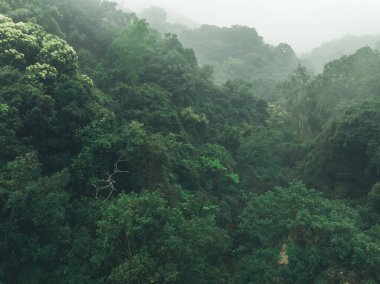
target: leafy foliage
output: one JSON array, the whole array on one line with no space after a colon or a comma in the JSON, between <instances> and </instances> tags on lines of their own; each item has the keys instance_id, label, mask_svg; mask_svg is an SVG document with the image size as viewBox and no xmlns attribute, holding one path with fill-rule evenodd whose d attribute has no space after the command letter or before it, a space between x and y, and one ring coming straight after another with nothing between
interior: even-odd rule
<instances>
[{"instance_id":1,"label":"leafy foliage","mask_svg":"<svg viewBox=\"0 0 380 284\"><path fill-rule=\"evenodd\" d=\"M140 195L120 195L117 200L108 206L103 217L98 223L101 248L96 258L102 268L107 270L111 281L117 283L163 282L176 283L186 282L209 283L218 283L224 279L220 269L221 261L220 255L228 248L228 240L225 234L215 224L212 217L196 218L186 220L179 210L168 208L163 199L158 194L144 193Z\"/></svg>"},{"instance_id":2,"label":"leafy foliage","mask_svg":"<svg viewBox=\"0 0 380 284\"><path fill-rule=\"evenodd\" d=\"M372 100L348 109L344 116L333 124L321 135L318 147L311 153L306 161L306 173L308 179L323 189L328 190L333 190L338 195L344 196L359 197L365 195L370 189L379 179L379 137L380 131L378 122L380 118L379 113L379 102L376 100Z\"/></svg>"},{"instance_id":3,"label":"leafy foliage","mask_svg":"<svg viewBox=\"0 0 380 284\"><path fill-rule=\"evenodd\" d=\"M95 0L37 0L29 1L0 1L0 283L376 283L379 278L379 178L380 168L379 89L379 53L368 48L327 64L324 72L316 76L299 63L290 46L284 44L274 47L265 44L254 28L238 26L223 28L206 26L190 31L183 27L164 24L165 16L160 9L145 11L145 15L161 31L175 29L180 35L162 35L134 15L117 10L115 2ZM213 63L217 84L213 82L213 68L209 65L198 67L196 53L201 63ZM309 189L301 182L291 182L300 178L319 191ZM275 84L297 68L284 82Z\"/></svg>"},{"instance_id":4,"label":"leafy foliage","mask_svg":"<svg viewBox=\"0 0 380 284\"><path fill-rule=\"evenodd\" d=\"M341 277L347 281L351 281L349 277L356 279L366 279L372 282L377 276L376 268L380 259L374 255L379 248L379 243L368 235L361 233L356 212L348 207L326 199L319 193L305 188L300 182L291 184L288 188L279 188L259 196L251 196L241 216L240 234L247 236L238 252L249 260L243 260L242 266L243 272L239 279L240 283L245 283L258 281L268 283L272 282L277 277L285 283L304 283L313 281L334 282ZM265 263L265 270L272 271L269 279L250 266L255 263ZM286 265L280 266L280 244L285 244L288 261ZM358 241L363 238L367 239L367 244L363 246L364 242ZM257 260L253 260L250 256L251 250ZM365 262L368 266L366 270L362 270ZM358 251L362 251L362 254L358 255ZM277 246L277 251L272 250Z\"/></svg>"}]
</instances>

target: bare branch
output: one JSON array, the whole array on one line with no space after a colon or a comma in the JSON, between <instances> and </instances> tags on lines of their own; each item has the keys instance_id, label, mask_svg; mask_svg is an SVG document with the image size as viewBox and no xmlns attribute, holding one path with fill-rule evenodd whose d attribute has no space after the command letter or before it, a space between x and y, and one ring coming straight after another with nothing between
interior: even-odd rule
<instances>
[{"instance_id":1,"label":"bare branch","mask_svg":"<svg viewBox=\"0 0 380 284\"><path fill-rule=\"evenodd\" d=\"M111 197L113 193L117 190L115 186L116 182L114 178L116 174L124 173L128 173L128 171L122 170L119 169L119 163L124 162L128 162L125 160L123 160L119 158L114 164L114 168L112 173L107 172L107 178L105 179L101 179L97 180L96 184L92 184L95 189L96 193L95 192L96 199L100 193L101 192L108 189L109 191L108 195L106 199L107 200Z\"/></svg>"}]
</instances>

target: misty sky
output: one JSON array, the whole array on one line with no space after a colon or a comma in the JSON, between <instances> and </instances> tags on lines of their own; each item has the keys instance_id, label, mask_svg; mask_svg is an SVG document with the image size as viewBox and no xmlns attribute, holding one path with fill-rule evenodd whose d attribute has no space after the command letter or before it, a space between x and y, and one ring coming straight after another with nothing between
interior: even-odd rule
<instances>
[{"instance_id":1,"label":"misty sky","mask_svg":"<svg viewBox=\"0 0 380 284\"><path fill-rule=\"evenodd\" d=\"M305 52L319 45L323 42L338 38L348 34L356 35L371 34L380 34L380 0L119 0L124 1L124 5L137 12L144 8L152 6L159 6L172 11L180 13L200 23L211 24L221 26L229 26L234 24L247 25L255 28L267 43L277 44L281 42L287 42L298 52Z\"/></svg>"}]
</instances>

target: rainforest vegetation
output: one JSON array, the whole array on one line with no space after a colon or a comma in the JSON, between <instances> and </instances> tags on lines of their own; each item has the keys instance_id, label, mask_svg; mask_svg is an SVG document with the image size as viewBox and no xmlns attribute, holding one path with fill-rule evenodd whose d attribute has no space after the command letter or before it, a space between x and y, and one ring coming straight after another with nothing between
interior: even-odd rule
<instances>
[{"instance_id":1,"label":"rainforest vegetation","mask_svg":"<svg viewBox=\"0 0 380 284\"><path fill-rule=\"evenodd\" d=\"M0 283L290 283L380 283L380 53L368 47L327 63L317 76L298 59L290 46L285 43L275 47L265 44L255 29L242 26L227 28L204 26L193 30L177 27L178 35L161 30L133 14L119 10L114 2L95 0L0 0Z\"/></svg>"}]
</instances>

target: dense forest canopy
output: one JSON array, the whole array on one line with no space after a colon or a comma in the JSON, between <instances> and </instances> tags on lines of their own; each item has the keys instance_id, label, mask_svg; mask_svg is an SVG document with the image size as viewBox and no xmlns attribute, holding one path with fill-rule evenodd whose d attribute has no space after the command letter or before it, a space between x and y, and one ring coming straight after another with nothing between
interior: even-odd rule
<instances>
[{"instance_id":1,"label":"dense forest canopy","mask_svg":"<svg viewBox=\"0 0 380 284\"><path fill-rule=\"evenodd\" d=\"M114 2L96 0L0 0L0 283L351 283L376 284L380 278L380 53L367 47L327 63L322 73L314 74L298 59L289 45L270 46L263 41L254 28L239 26L224 28L205 25L192 30L182 26L170 26L161 10L154 11L155 22L118 9ZM144 17L152 16L148 9Z\"/></svg>"}]
</instances>

